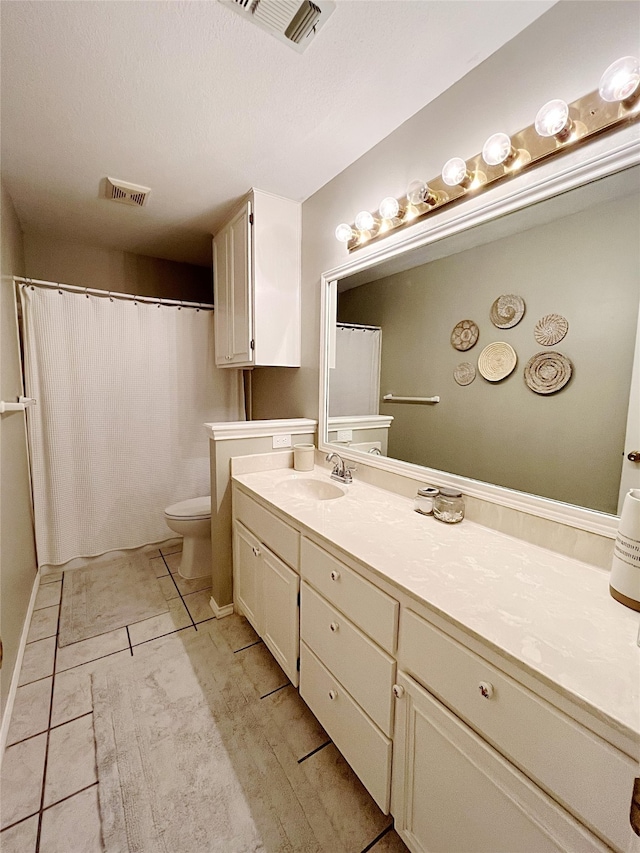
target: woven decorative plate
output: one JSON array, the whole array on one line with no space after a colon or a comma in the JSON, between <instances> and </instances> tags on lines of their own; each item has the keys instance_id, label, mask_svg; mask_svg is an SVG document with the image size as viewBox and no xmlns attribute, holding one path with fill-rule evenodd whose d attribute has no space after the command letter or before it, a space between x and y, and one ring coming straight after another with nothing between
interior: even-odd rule
<instances>
[{"instance_id":1,"label":"woven decorative plate","mask_svg":"<svg viewBox=\"0 0 640 853\"><path fill-rule=\"evenodd\" d=\"M482 376L489 381L495 382L504 378L510 374L515 368L517 361L517 356L514 350L508 343L500 342L496 342L486 346L482 351L478 360L478 369Z\"/></svg>"},{"instance_id":2,"label":"woven decorative plate","mask_svg":"<svg viewBox=\"0 0 640 853\"><path fill-rule=\"evenodd\" d=\"M537 343L546 346L551 346L556 344L564 338L567 333L569 325L565 317L558 314L550 314L541 318L534 327L534 337Z\"/></svg>"},{"instance_id":3,"label":"woven decorative plate","mask_svg":"<svg viewBox=\"0 0 640 853\"><path fill-rule=\"evenodd\" d=\"M497 328L504 329L510 328L518 324L522 318L525 312L525 303L521 296L511 294L501 296L495 300L490 309L490 317L491 321Z\"/></svg>"},{"instance_id":4,"label":"woven decorative plate","mask_svg":"<svg viewBox=\"0 0 640 853\"><path fill-rule=\"evenodd\" d=\"M527 386L537 394L550 394L556 392L566 385L572 375L573 365L569 358L556 351L543 351L535 355L530 359L525 367L524 376Z\"/></svg>"},{"instance_id":5,"label":"woven decorative plate","mask_svg":"<svg viewBox=\"0 0 640 853\"><path fill-rule=\"evenodd\" d=\"M455 381L462 386L466 386L473 382L476 376L476 370L473 364L464 361L456 366L453 373Z\"/></svg>"},{"instance_id":6,"label":"woven decorative plate","mask_svg":"<svg viewBox=\"0 0 640 853\"><path fill-rule=\"evenodd\" d=\"M479 329L475 322L470 320L462 320L454 328L451 334L451 343L454 348L460 351L466 351L474 346L478 339L479 333Z\"/></svg>"}]
</instances>

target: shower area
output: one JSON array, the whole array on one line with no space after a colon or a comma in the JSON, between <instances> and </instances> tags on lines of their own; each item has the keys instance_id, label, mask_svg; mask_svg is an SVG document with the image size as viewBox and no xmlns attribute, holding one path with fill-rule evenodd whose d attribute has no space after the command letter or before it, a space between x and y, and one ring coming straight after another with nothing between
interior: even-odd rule
<instances>
[{"instance_id":1,"label":"shower area","mask_svg":"<svg viewBox=\"0 0 640 853\"><path fill-rule=\"evenodd\" d=\"M164 507L177 502L210 494L208 438L203 423L245 419L241 371L221 371L214 366L213 305L147 297L16 277L24 359L25 396L36 401L26 409L38 566L63 566L73 560L160 543L174 536L164 521Z\"/></svg>"}]
</instances>

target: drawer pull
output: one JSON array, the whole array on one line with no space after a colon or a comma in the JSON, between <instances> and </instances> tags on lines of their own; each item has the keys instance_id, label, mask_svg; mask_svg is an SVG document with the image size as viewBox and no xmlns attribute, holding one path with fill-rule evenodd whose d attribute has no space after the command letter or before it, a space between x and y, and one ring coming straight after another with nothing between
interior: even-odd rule
<instances>
[{"instance_id":1,"label":"drawer pull","mask_svg":"<svg viewBox=\"0 0 640 853\"><path fill-rule=\"evenodd\" d=\"M479 691L482 697L486 699L490 699L493 697L494 689L492 684L488 682L480 682L478 686Z\"/></svg>"},{"instance_id":2,"label":"drawer pull","mask_svg":"<svg viewBox=\"0 0 640 853\"><path fill-rule=\"evenodd\" d=\"M252 546L252 548L254 556L260 556L260 549L254 546Z\"/></svg>"},{"instance_id":3,"label":"drawer pull","mask_svg":"<svg viewBox=\"0 0 640 853\"><path fill-rule=\"evenodd\" d=\"M337 699L338 695L337 691L336 691L332 689L328 691L328 693L329 699L333 701Z\"/></svg>"},{"instance_id":4,"label":"drawer pull","mask_svg":"<svg viewBox=\"0 0 640 853\"><path fill-rule=\"evenodd\" d=\"M404 687L400 685L395 684L392 689L394 697L397 699L402 699L404 695L405 691Z\"/></svg>"},{"instance_id":5,"label":"drawer pull","mask_svg":"<svg viewBox=\"0 0 640 853\"><path fill-rule=\"evenodd\" d=\"M329 627L331 631L335 633L339 630L339 624L336 622L331 622Z\"/></svg>"},{"instance_id":6,"label":"drawer pull","mask_svg":"<svg viewBox=\"0 0 640 853\"><path fill-rule=\"evenodd\" d=\"M330 574L331 580L335 582L339 580L340 578L340 572L335 570L332 570Z\"/></svg>"}]
</instances>

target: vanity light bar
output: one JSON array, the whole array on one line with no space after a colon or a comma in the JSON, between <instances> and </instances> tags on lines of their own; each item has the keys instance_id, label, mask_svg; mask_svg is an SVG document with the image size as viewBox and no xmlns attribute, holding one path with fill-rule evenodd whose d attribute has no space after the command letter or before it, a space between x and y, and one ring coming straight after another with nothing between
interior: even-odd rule
<instances>
[{"instance_id":1,"label":"vanity light bar","mask_svg":"<svg viewBox=\"0 0 640 853\"><path fill-rule=\"evenodd\" d=\"M598 89L569 104L559 100L551 100L541 107L533 124L511 136L503 133L494 134L486 141L482 152L467 160L453 158L444 165L441 175L426 183L414 180L405 194L397 199L386 197L377 212L360 211L353 226L343 222L336 229L335 238L347 244L349 252L382 238L397 230L414 224L433 212L564 151L569 147L626 124L630 124L640 119L640 61L634 57L624 57L611 64L603 74Z\"/></svg>"}]
</instances>

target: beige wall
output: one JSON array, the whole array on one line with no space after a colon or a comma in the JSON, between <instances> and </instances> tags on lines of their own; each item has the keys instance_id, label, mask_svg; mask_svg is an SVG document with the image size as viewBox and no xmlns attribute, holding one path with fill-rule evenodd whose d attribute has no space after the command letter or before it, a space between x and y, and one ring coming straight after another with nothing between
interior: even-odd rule
<instances>
[{"instance_id":1,"label":"beige wall","mask_svg":"<svg viewBox=\"0 0 640 853\"><path fill-rule=\"evenodd\" d=\"M375 210L383 196L400 195L412 179L436 176L449 156L469 157L480 151L486 138L498 130L515 131L531 124L539 107L553 96L571 101L596 88L602 71L617 57L636 53L639 15L637 2L575 1L558 3L534 23L303 203L302 302L302 367L298 369L263 369L254 371L254 414L255 418L318 417L318 370L320 279L321 273L346 261L345 247L333 237L336 224L352 220L360 209ZM407 85L419 85L419 72L409 66Z\"/></svg>"},{"instance_id":2,"label":"beige wall","mask_svg":"<svg viewBox=\"0 0 640 853\"><path fill-rule=\"evenodd\" d=\"M24 236L26 273L28 277L85 287L157 297L211 303L213 299L212 269L57 239L34 233L29 233Z\"/></svg>"},{"instance_id":3,"label":"beige wall","mask_svg":"<svg viewBox=\"0 0 640 853\"><path fill-rule=\"evenodd\" d=\"M636 329L640 270L640 208L637 193L339 294L338 320L382 326L381 390L411 396L441 395L441 403L435 406L381 405L381 413L395 416L389 439L389 456L610 513L616 513ZM554 347L572 360L575 370L569 385L554 395L538 395L525 387L523 369L529 358L544 349L533 338L534 323L549 313L560 313L569 320L569 333ZM496 340L512 344L520 360L512 375L495 384L479 376L470 386L460 387L453 378L453 368L465 360L475 365L482 348ZM507 331L496 328L489 319L490 304L502 293L519 293L527 303L522 322ZM450 333L457 322L469 318L477 322L481 333L477 345L467 352L459 352L450 345Z\"/></svg>"},{"instance_id":4,"label":"beige wall","mask_svg":"<svg viewBox=\"0 0 640 853\"><path fill-rule=\"evenodd\" d=\"M5 658L0 673L0 690L1 706L4 711L31 593L37 571L31 509L26 442L25 415L20 412L3 414L0 418L0 627ZM10 196L2 184L1 189L1 254L0 258L1 280L0 327L0 399L7 401L15 400L22 392L22 385L16 321L14 288L11 276L24 274L24 259L22 233Z\"/></svg>"}]
</instances>

